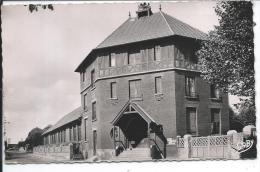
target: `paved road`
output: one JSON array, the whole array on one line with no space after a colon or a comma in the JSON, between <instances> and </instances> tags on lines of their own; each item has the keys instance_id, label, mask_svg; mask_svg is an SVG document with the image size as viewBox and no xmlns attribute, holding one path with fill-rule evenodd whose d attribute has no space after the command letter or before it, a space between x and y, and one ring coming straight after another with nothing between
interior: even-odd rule
<instances>
[{"instance_id":1,"label":"paved road","mask_svg":"<svg viewBox=\"0 0 260 172\"><path fill-rule=\"evenodd\" d=\"M55 163L59 162L52 159L49 159L36 156L31 153L20 152L14 151L8 151L10 152L6 152L6 158L5 163L8 164L16 164L14 163L29 164L44 163L57 162Z\"/></svg>"}]
</instances>

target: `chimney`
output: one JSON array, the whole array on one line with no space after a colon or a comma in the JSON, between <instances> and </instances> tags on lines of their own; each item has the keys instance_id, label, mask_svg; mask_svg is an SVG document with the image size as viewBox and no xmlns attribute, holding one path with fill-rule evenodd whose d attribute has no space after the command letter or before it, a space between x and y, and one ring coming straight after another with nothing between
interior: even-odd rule
<instances>
[{"instance_id":1,"label":"chimney","mask_svg":"<svg viewBox=\"0 0 260 172\"><path fill-rule=\"evenodd\" d=\"M149 3L144 3L146 2L139 4L138 6L138 10L136 11L137 15L137 17L138 19L142 17L149 16L151 16L153 14L151 10L151 7Z\"/></svg>"}]
</instances>

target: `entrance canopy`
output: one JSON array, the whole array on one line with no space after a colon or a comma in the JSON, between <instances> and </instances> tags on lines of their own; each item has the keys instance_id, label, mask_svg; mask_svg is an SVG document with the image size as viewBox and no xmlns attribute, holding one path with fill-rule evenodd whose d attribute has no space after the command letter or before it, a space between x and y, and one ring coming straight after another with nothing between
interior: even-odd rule
<instances>
[{"instance_id":1,"label":"entrance canopy","mask_svg":"<svg viewBox=\"0 0 260 172\"><path fill-rule=\"evenodd\" d=\"M125 104L125 105L112 121L112 124L119 127L128 141L134 141L135 144L131 146L137 146L140 142L142 140L145 138L149 137L150 129L150 124L155 122L154 121L149 114L144 111L141 107L141 106L136 103L130 101Z\"/></svg>"},{"instance_id":2,"label":"entrance canopy","mask_svg":"<svg viewBox=\"0 0 260 172\"><path fill-rule=\"evenodd\" d=\"M115 126L119 126L123 124L125 120L126 121L130 122L129 121L131 118L132 120L134 116L138 116L142 118L142 119L148 123L155 122L150 115L146 112L144 110L141 106L134 102L128 101L125 105L121 110L116 116L111 123Z\"/></svg>"}]
</instances>

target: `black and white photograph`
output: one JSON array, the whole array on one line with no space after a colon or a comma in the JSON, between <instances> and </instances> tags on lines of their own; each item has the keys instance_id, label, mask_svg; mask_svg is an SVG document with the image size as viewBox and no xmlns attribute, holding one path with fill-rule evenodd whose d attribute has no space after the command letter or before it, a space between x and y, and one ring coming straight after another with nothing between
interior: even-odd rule
<instances>
[{"instance_id":1,"label":"black and white photograph","mask_svg":"<svg viewBox=\"0 0 260 172\"><path fill-rule=\"evenodd\" d=\"M187 1L163 2L157 1L115 2L107 2L67 3L32 3L2 4L1 9L2 68L3 134L3 161L6 165L21 164L75 163L138 162L190 161L255 160L257 156L257 137L256 126L254 30L256 24L253 19L253 1Z\"/></svg>"}]
</instances>

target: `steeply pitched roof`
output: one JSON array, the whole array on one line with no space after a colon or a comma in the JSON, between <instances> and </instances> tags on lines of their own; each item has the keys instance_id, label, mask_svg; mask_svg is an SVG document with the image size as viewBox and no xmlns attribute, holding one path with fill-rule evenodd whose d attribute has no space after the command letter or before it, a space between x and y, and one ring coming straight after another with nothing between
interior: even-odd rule
<instances>
[{"instance_id":1,"label":"steeply pitched roof","mask_svg":"<svg viewBox=\"0 0 260 172\"><path fill-rule=\"evenodd\" d=\"M90 52L88 56L82 61L75 71L79 73L81 68L87 60L89 56L99 49L103 48L132 43L148 40L178 35L179 36L203 40L207 38L207 35L201 31L171 16L160 11L150 16L142 17L138 19L136 18L129 18L110 35L94 49Z\"/></svg>"},{"instance_id":2,"label":"steeply pitched roof","mask_svg":"<svg viewBox=\"0 0 260 172\"><path fill-rule=\"evenodd\" d=\"M56 124L51 127L46 131L43 134L43 135L48 133L62 126L78 119L81 117L83 111L81 107L79 107L77 108L71 112L60 119Z\"/></svg>"},{"instance_id":3,"label":"steeply pitched roof","mask_svg":"<svg viewBox=\"0 0 260 172\"><path fill-rule=\"evenodd\" d=\"M97 47L96 49L125 44L130 43L153 39L170 36L177 35L191 38L200 39L206 39L206 34L177 19L166 14L162 12L158 12L150 16L142 17L138 19L136 18L130 18L125 22L101 43Z\"/></svg>"}]
</instances>

